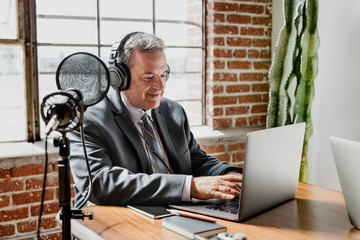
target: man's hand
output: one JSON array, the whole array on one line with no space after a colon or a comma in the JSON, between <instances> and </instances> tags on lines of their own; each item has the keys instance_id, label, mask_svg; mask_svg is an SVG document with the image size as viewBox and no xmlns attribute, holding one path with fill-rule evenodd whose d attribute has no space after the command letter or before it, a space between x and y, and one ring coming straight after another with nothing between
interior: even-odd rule
<instances>
[{"instance_id":1,"label":"man's hand","mask_svg":"<svg viewBox=\"0 0 360 240\"><path fill-rule=\"evenodd\" d=\"M233 174L229 172L225 175L220 176L198 177L193 177L191 185L191 197L199 199L207 199L214 198L228 200L234 199L240 195L240 188L242 179L242 175L238 173L237 174Z\"/></svg>"}]
</instances>

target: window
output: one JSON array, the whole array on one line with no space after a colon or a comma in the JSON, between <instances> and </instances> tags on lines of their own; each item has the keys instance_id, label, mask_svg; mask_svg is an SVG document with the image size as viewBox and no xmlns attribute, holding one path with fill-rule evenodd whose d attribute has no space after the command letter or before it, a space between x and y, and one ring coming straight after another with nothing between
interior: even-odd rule
<instances>
[{"instance_id":1,"label":"window","mask_svg":"<svg viewBox=\"0 0 360 240\"><path fill-rule=\"evenodd\" d=\"M182 104L186 110L192 126L203 124L203 57L204 53L203 34L203 2L199 0L134 0L130 1L122 0L64 0L60 1L52 0L18 1L5 0L0 2L0 64L0 97L1 101L0 108L2 117L0 121L0 141L26 140L31 141L39 140L45 125L39 115L39 106L44 96L56 91L55 73L60 62L67 56L73 53L83 51L92 53L98 56L107 64L108 57L112 44L122 36L130 32L139 31L154 33L163 39L168 47L166 53L171 71L171 75L165 92L165 96ZM35 54L31 56L24 54L28 47L33 47ZM29 29L24 25L31 21ZM31 72L34 67L38 70Z\"/></svg>"}]
</instances>

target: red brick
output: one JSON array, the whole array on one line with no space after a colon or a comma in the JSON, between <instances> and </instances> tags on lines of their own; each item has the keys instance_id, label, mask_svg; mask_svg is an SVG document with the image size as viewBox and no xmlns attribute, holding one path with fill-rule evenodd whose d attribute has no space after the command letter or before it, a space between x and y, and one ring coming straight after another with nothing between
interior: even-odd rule
<instances>
[{"instance_id":1,"label":"red brick","mask_svg":"<svg viewBox=\"0 0 360 240\"><path fill-rule=\"evenodd\" d=\"M3 178L9 178L11 173L10 174L10 169L0 169L0 179Z\"/></svg>"},{"instance_id":2,"label":"red brick","mask_svg":"<svg viewBox=\"0 0 360 240\"><path fill-rule=\"evenodd\" d=\"M225 45L225 41L224 38L220 37L218 37L211 39L210 37L208 40L208 44L210 45L219 46L223 46Z\"/></svg>"},{"instance_id":3,"label":"red brick","mask_svg":"<svg viewBox=\"0 0 360 240\"><path fill-rule=\"evenodd\" d=\"M268 92L269 90L269 84L267 83L263 83L265 84L252 84L252 91L255 92Z\"/></svg>"},{"instance_id":4,"label":"red brick","mask_svg":"<svg viewBox=\"0 0 360 240\"><path fill-rule=\"evenodd\" d=\"M238 115L245 114L249 113L249 108L250 110L249 106L238 106L236 107L227 107L226 110L226 116L233 115Z\"/></svg>"},{"instance_id":5,"label":"red brick","mask_svg":"<svg viewBox=\"0 0 360 240\"><path fill-rule=\"evenodd\" d=\"M226 92L229 93L236 93L249 92L250 90L250 85L245 84L242 84L238 85L230 85L226 86Z\"/></svg>"},{"instance_id":6,"label":"red brick","mask_svg":"<svg viewBox=\"0 0 360 240\"><path fill-rule=\"evenodd\" d=\"M18 194L14 194L12 197L14 206L15 205L18 205L31 203L40 202L41 198L41 191L37 191L33 192L27 192ZM45 201L54 199L54 190L53 190L49 189L51 190L46 190L45 193L44 199Z\"/></svg>"},{"instance_id":7,"label":"red brick","mask_svg":"<svg viewBox=\"0 0 360 240\"><path fill-rule=\"evenodd\" d=\"M245 160L245 153L236 153L238 154L234 154L232 160L234 162L241 162Z\"/></svg>"},{"instance_id":8,"label":"red brick","mask_svg":"<svg viewBox=\"0 0 360 240\"><path fill-rule=\"evenodd\" d=\"M272 21L271 17L253 17L252 20L252 24L254 25L258 25L271 26Z\"/></svg>"},{"instance_id":9,"label":"red brick","mask_svg":"<svg viewBox=\"0 0 360 240\"><path fill-rule=\"evenodd\" d=\"M245 27L244 27L242 27L240 33L242 35L260 36L263 36L264 34L264 29L262 28Z\"/></svg>"},{"instance_id":10,"label":"red brick","mask_svg":"<svg viewBox=\"0 0 360 240\"><path fill-rule=\"evenodd\" d=\"M215 57L224 58L231 58L232 56L232 51L229 49L215 49L213 50L213 54Z\"/></svg>"},{"instance_id":11,"label":"red brick","mask_svg":"<svg viewBox=\"0 0 360 240\"><path fill-rule=\"evenodd\" d=\"M224 96L222 97L214 97L213 100L213 105L221 105L236 104L237 102L237 97L233 96Z\"/></svg>"},{"instance_id":12,"label":"red brick","mask_svg":"<svg viewBox=\"0 0 360 240\"><path fill-rule=\"evenodd\" d=\"M0 208L6 207L10 205L10 197L8 196L0 196Z\"/></svg>"},{"instance_id":13,"label":"red brick","mask_svg":"<svg viewBox=\"0 0 360 240\"><path fill-rule=\"evenodd\" d=\"M212 15L208 15L208 22L215 22L213 23L221 22L225 22L225 15L223 14L214 14Z\"/></svg>"},{"instance_id":14,"label":"red brick","mask_svg":"<svg viewBox=\"0 0 360 240\"><path fill-rule=\"evenodd\" d=\"M212 155L215 157L219 160L221 161L230 162L230 156L226 154L222 154L218 155Z\"/></svg>"},{"instance_id":15,"label":"red brick","mask_svg":"<svg viewBox=\"0 0 360 240\"><path fill-rule=\"evenodd\" d=\"M251 47L252 43L252 40L248 38L231 37L229 38L227 38L227 44L230 46L236 46Z\"/></svg>"},{"instance_id":16,"label":"red brick","mask_svg":"<svg viewBox=\"0 0 360 240\"><path fill-rule=\"evenodd\" d=\"M245 58L246 56L246 50L242 49L238 49L234 51L234 57L239 58Z\"/></svg>"},{"instance_id":17,"label":"red brick","mask_svg":"<svg viewBox=\"0 0 360 240\"><path fill-rule=\"evenodd\" d=\"M35 220L33 221L21 222L17 223L17 226L18 232L22 233L35 231L37 227L36 221Z\"/></svg>"},{"instance_id":18,"label":"red brick","mask_svg":"<svg viewBox=\"0 0 360 240\"><path fill-rule=\"evenodd\" d=\"M26 207L22 207L24 208L20 208L8 210L4 210L0 211L0 222L10 221L15 220L27 218L29 214L28 213L28 208Z\"/></svg>"},{"instance_id":19,"label":"red brick","mask_svg":"<svg viewBox=\"0 0 360 240\"><path fill-rule=\"evenodd\" d=\"M46 235L44 239L42 237L42 240L56 240L63 239L62 237L62 233L54 233L56 234L52 234Z\"/></svg>"},{"instance_id":20,"label":"red brick","mask_svg":"<svg viewBox=\"0 0 360 240\"><path fill-rule=\"evenodd\" d=\"M272 3L273 0L254 0L255 3Z\"/></svg>"},{"instance_id":21,"label":"red brick","mask_svg":"<svg viewBox=\"0 0 360 240\"><path fill-rule=\"evenodd\" d=\"M258 94L254 95L251 95L239 96L239 103L255 103L264 102L264 99L262 95Z\"/></svg>"},{"instance_id":22,"label":"red brick","mask_svg":"<svg viewBox=\"0 0 360 240\"><path fill-rule=\"evenodd\" d=\"M214 68L217 69L224 69L225 67L225 62L223 61L213 61Z\"/></svg>"},{"instance_id":23,"label":"red brick","mask_svg":"<svg viewBox=\"0 0 360 240\"><path fill-rule=\"evenodd\" d=\"M8 237L14 235L15 235L15 226L11 224L7 224L9 225L0 225L0 238L4 237Z\"/></svg>"},{"instance_id":24,"label":"red brick","mask_svg":"<svg viewBox=\"0 0 360 240\"><path fill-rule=\"evenodd\" d=\"M28 176L42 174L44 169L43 165L39 165L34 164L30 165L25 165L18 168L15 168L11 169L11 176L14 177Z\"/></svg>"},{"instance_id":25,"label":"red brick","mask_svg":"<svg viewBox=\"0 0 360 240\"><path fill-rule=\"evenodd\" d=\"M260 55L259 51L251 49L249 51L248 49L248 54L249 58L259 58L259 54Z\"/></svg>"},{"instance_id":26,"label":"red brick","mask_svg":"<svg viewBox=\"0 0 360 240\"><path fill-rule=\"evenodd\" d=\"M224 145L201 145L201 148L206 152L209 154L217 153L221 153L225 151Z\"/></svg>"},{"instance_id":27,"label":"red brick","mask_svg":"<svg viewBox=\"0 0 360 240\"><path fill-rule=\"evenodd\" d=\"M27 179L25 183L26 183L26 188L27 190L38 189L42 188L43 181L43 177L42 176L40 177L34 177ZM58 177L56 176L48 176L46 182L47 187L59 186L58 185Z\"/></svg>"},{"instance_id":28,"label":"red brick","mask_svg":"<svg viewBox=\"0 0 360 240\"><path fill-rule=\"evenodd\" d=\"M228 68L231 69L250 69L251 67L251 62L247 61L229 61L228 64Z\"/></svg>"},{"instance_id":29,"label":"red brick","mask_svg":"<svg viewBox=\"0 0 360 240\"><path fill-rule=\"evenodd\" d=\"M254 68L257 69L264 69L268 70L270 68L271 64L271 62L269 61L263 61L259 62L253 62Z\"/></svg>"},{"instance_id":30,"label":"red brick","mask_svg":"<svg viewBox=\"0 0 360 240\"><path fill-rule=\"evenodd\" d=\"M241 4L240 7L240 12L245 13L243 12L249 13L260 14L264 13L264 6L256 5L245 4Z\"/></svg>"},{"instance_id":31,"label":"red brick","mask_svg":"<svg viewBox=\"0 0 360 240\"><path fill-rule=\"evenodd\" d=\"M208 89L208 93L209 91L212 92L214 94L220 94L224 92L224 86L220 85L215 85L213 86L209 86Z\"/></svg>"},{"instance_id":32,"label":"red brick","mask_svg":"<svg viewBox=\"0 0 360 240\"><path fill-rule=\"evenodd\" d=\"M262 73L241 73L240 76L240 81L260 81L264 80L264 74Z\"/></svg>"},{"instance_id":33,"label":"red brick","mask_svg":"<svg viewBox=\"0 0 360 240\"><path fill-rule=\"evenodd\" d=\"M251 110L251 113L267 113L267 109L268 105L267 104L264 104L260 105L254 105Z\"/></svg>"},{"instance_id":34,"label":"red brick","mask_svg":"<svg viewBox=\"0 0 360 240\"><path fill-rule=\"evenodd\" d=\"M271 51L269 50L262 50L260 54L260 57L263 58L271 58Z\"/></svg>"},{"instance_id":35,"label":"red brick","mask_svg":"<svg viewBox=\"0 0 360 240\"><path fill-rule=\"evenodd\" d=\"M237 81L237 76L236 74L228 73L214 73L213 76L213 81L228 81L233 82Z\"/></svg>"},{"instance_id":36,"label":"red brick","mask_svg":"<svg viewBox=\"0 0 360 240\"><path fill-rule=\"evenodd\" d=\"M57 213L60 209L58 205L58 202L54 203L52 203L44 204L43 210L43 214L50 214ZM32 206L30 210L31 214L31 216L38 216L39 212L39 205L35 206Z\"/></svg>"},{"instance_id":37,"label":"red brick","mask_svg":"<svg viewBox=\"0 0 360 240\"><path fill-rule=\"evenodd\" d=\"M23 190L24 186L24 184L20 181L14 181L10 179L3 179L1 180L0 181L0 193L9 192L11 192Z\"/></svg>"},{"instance_id":38,"label":"red brick","mask_svg":"<svg viewBox=\"0 0 360 240\"><path fill-rule=\"evenodd\" d=\"M255 126L256 125L265 125L266 121L266 115L262 115L260 116L250 116L249 119L249 125Z\"/></svg>"},{"instance_id":39,"label":"red brick","mask_svg":"<svg viewBox=\"0 0 360 240\"><path fill-rule=\"evenodd\" d=\"M271 39L254 39L253 42L253 46L256 47L270 47L271 45Z\"/></svg>"},{"instance_id":40,"label":"red brick","mask_svg":"<svg viewBox=\"0 0 360 240\"><path fill-rule=\"evenodd\" d=\"M220 2L216 2L212 4L213 6L210 5L209 8L215 10L217 12L237 12L239 7L237 3L228 3Z\"/></svg>"},{"instance_id":41,"label":"red brick","mask_svg":"<svg viewBox=\"0 0 360 240\"><path fill-rule=\"evenodd\" d=\"M245 150L246 144L242 142L243 143L229 144L228 147L228 151L232 152L235 151L241 151Z\"/></svg>"},{"instance_id":42,"label":"red brick","mask_svg":"<svg viewBox=\"0 0 360 240\"><path fill-rule=\"evenodd\" d=\"M213 30L215 34L232 34L234 35L239 33L239 30L237 26L220 25L216 25L215 27L214 25L214 30Z\"/></svg>"},{"instance_id":43,"label":"red brick","mask_svg":"<svg viewBox=\"0 0 360 240\"><path fill-rule=\"evenodd\" d=\"M236 123L235 121L236 126L246 126L247 124L247 118L245 117L238 117L240 118L236 118Z\"/></svg>"},{"instance_id":44,"label":"red brick","mask_svg":"<svg viewBox=\"0 0 360 240\"><path fill-rule=\"evenodd\" d=\"M231 127L232 123L232 119L214 119L213 122L213 128L218 129Z\"/></svg>"},{"instance_id":45,"label":"red brick","mask_svg":"<svg viewBox=\"0 0 360 240\"><path fill-rule=\"evenodd\" d=\"M241 15L237 14L235 15L228 15L226 19L228 23L247 24L250 24L251 22L251 17L247 15Z\"/></svg>"},{"instance_id":46,"label":"red brick","mask_svg":"<svg viewBox=\"0 0 360 240\"><path fill-rule=\"evenodd\" d=\"M211 115L216 116L223 116L223 108L214 108L213 110L213 114Z\"/></svg>"},{"instance_id":47,"label":"red brick","mask_svg":"<svg viewBox=\"0 0 360 240\"><path fill-rule=\"evenodd\" d=\"M42 218L41 227L41 229L48 229L55 228L57 227L57 223L55 219L55 217L50 217L52 218Z\"/></svg>"}]
</instances>

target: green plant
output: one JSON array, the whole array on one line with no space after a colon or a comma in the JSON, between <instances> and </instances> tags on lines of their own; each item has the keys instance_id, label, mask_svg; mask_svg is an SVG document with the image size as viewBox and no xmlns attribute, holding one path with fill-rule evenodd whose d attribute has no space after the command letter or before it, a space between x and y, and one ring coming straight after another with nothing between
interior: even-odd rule
<instances>
[{"instance_id":1,"label":"green plant","mask_svg":"<svg viewBox=\"0 0 360 240\"><path fill-rule=\"evenodd\" d=\"M318 68L318 59L317 52L320 42L317 27L318 5L317 0L284 0L284 25L280 32L278 39L272 64L269 72L270 94L270 99L268 107L267 122L267 128L302 122L306 122L306 126L299 180L307 182L308 172L307 159L308 143L313 131L311 115L311 106L314 95L314 80L317 74ZM295 91L291 91L289 87L295 85ZM293 81L296 81L294 85Z\"/></svg>"}]
</instances>

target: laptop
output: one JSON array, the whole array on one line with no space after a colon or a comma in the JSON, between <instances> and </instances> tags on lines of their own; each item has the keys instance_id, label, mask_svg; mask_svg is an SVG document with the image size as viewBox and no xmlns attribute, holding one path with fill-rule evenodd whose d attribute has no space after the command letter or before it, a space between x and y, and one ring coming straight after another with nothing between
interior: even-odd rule
<instances>
[{"instance_id":1,"label":"laptop","mask_svg":"<svg viewBox=\"0 0 360 240\"><path fill-rule=\"evenodd\" d=\"M300 168L305 128L305 123L296 124L250 132L247 135L242 187L240 197L229 201L214 199L205 201L203 200L193 200L192 204L171 205L171 207L184 210L235 221L242 221L291 199L296 195Z\"/></svg>"},{"instance_id":2,"label":"laptop","mask_svg":"<svg viewBox=\"0 0 360 240\"><path fill-rule=\"evenodd\" d=\"M359 184L360 180L360 142L353 141L341 138L334 137L330 137L329 139L338 175L348 214L351 223L355 228L360 229L360 188Z\"/></svg>"}]
</instances>

